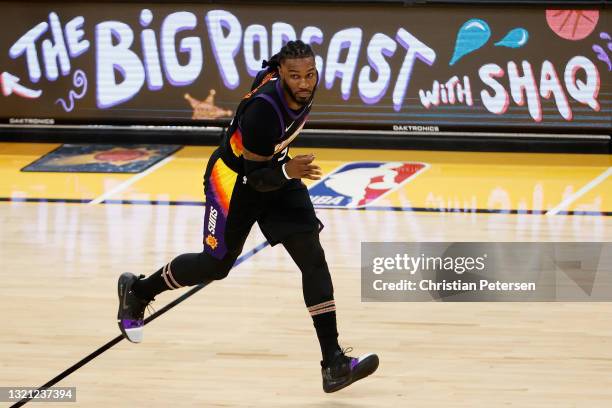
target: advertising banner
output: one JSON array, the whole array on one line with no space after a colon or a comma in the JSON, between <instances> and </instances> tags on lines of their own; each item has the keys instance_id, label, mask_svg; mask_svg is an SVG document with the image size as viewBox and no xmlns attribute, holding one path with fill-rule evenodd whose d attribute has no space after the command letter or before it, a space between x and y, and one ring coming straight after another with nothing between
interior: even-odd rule
<instances>
[{"instance_id":1,"label":"advertising banner","mask_svg":"<svg viewBox=\"0 0 612 408\"><path fill-rule=\"evenodd\" d=\"M227 125L241 97L247 92L263 61L279 50L289 40L300 39L313 45L319 77L315 103L308 125L312 128L336 128L434 132L446 130L517 130L533 132L610 133L612 117L612 33L609 9L592 6L588 9L505 6L403 6L399 5L297 4L280 8L271 5L123 3L54 3L2 2L0 48L0 123L20 125L87 124Z\"/></svg>"}]
</instances>

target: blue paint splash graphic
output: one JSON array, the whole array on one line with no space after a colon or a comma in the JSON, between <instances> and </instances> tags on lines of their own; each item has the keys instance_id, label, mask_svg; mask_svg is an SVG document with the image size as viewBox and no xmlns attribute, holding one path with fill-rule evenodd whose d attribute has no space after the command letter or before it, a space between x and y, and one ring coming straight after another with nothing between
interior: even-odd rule
<instances>
[{"instance_id":1,"label":"blue paint splash graphic","mask_svg":"<svg viewBox=\"0 0 612 408\"><path fill-rule=\"evenodd\" d=\"M449 65L452 66L459 60L466 55L480 48L487 43L491 35L491 31L488 24L484 20L478 19L470 19L463 24L459 30L457 35L454 52Z\"/></svg>"},{"instance_id":2,"label":"blue paint splash graphic","mask_svg":"<svg viewBox=\"0 0 612 408\"><path fill-rule=\"evenodd\" d=\"M514 28L506 34L504 38L503 38L494 45L499 46L511 48L518 48L522 47L527 43L529 38L529 34L527 30L523 28Z\"/></svg>"}]
</instances>

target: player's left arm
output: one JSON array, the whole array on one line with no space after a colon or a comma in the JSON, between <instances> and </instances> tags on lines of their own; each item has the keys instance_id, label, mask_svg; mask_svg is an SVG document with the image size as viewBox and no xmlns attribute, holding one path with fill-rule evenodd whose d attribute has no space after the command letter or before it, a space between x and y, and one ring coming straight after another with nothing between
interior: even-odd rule
<instances>
[{"instance_id":1,"label":"player's left arm","mask_svg":"<svg viewBox=\"0 0 612 408\"><path fill-rule=\"evenodd\" d=\"M277 190L284 186L290 180L289 176L285 174L284 166L272 166L271 160L274 156L263 156L250 151L245 148L243 152L245 176L248 184L254 189L261 192L265 192Z\"/></svg>"},{"instance_id":2,"label":"player's left arm","mask_svg":"<svg viewBox=\"0 0 612 408\"><path fill-rule=\"evenodd\" d=\"M281 166L275 165L271 160L274 156L262 156L244 149L243 154L245 165L245 174L247 178L247 183L257 191L264 192L278 190L292 178L307 178L313 180L319 180L322 173L320 167L312 163L315 158L313 154L296 156Z\"/></svg>"},{"instance_id":3,"label":"player's left arm","mask_svg":"<svg viewBox=\"0 0 612 408\"><path fill-rule=\"evenodd\" d=\"M240 123L243 137L243 146L244 172L248 184L257 191L264 192L278 190L291 179L284 174L284 169L272 162L274 154L274 141L281 132L279 121L276 112L270 103L263 99L255 99L247 106Z\"/></svg>"},{"instance_id":4,"label":"player's left arm","mask_svg":"<svg viewBox=\"0 0 612 408\"><path fill-rule=\"evenodd\" d=\"M312 163L315 155L304 155L298 156L281 165L273 161L275 144L281 133L281 128L276 111L268 101L261 99L253 101L246 109L241 120L241 125L243 137L243 145L244 173L250 186L261 193L280 189L292 178L304 178L318 179L321 173L320 168Z\"/></svg>"}]
</instances>

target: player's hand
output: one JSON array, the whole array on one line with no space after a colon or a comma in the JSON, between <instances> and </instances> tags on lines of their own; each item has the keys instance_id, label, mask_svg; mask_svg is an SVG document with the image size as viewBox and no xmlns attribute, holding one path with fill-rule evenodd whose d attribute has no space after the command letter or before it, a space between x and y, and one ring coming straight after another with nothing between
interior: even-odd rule
<instances>
[{"instance_id":1,"label":"player's hand","mask_svg":"<svg viewBox=\"0 0 612 408\"><path fill-rule=\"evenodd\" d=\"M315 158L314 154L307 155L300 155L296 156L287 162L285 166L285 170L288 176L292 178L304 178L312 180L318 180L321 178L322 172L319 166L315 164L312 164Z\"/></svg>"}]
</instances>

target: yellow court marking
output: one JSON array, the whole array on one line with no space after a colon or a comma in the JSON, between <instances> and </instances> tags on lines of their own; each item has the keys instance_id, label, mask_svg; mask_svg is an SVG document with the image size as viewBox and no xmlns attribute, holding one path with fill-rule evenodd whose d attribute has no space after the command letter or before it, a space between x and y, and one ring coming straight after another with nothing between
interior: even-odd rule
<instances>
[{"instance_id":1,"label":"yellow court marking","mask_svg":"<svg viewBox=\"0 0 612 408\"><path fill-rule=\"evenodd\" d=\"M58 144L6 143L0 143L3 147L0 151L0 196L5 197L63 199L92 199L115 187L132 176L131 174L101 173L61 173L39 172L20 172L21 169L59 146Z\"/></svg>"},{"instance_id":2,"label":"yellow court marking","mask_svg":"<svg viewBox=\"0 0 612 408\"><path fill-rule=\"evenodd\" d=\"M523 210L546 211L558 205L612 165L612 159L606 155L548 154L425 151L328 149L322 148L291 148L291 155L314 153L318 164L326 175L350 161L394 161L427 163L429 167L399 189L378 200L375 206L411 207L416 208ZM117 187L135 176L131 174L49 173L24 173L19 170L60 145L56 144L0 143L0 197L87 199L91 200ZM203 174L209 157L216 147L210 146L186 146L174 155L172 161L138 180L124 190L107 198L111 200L175 201L203 201ZM567 206L567 210L612 212L612 190L609 178ZM308 186L314 181L304 180Z\"/></svg>"},{"instance_id":3,"label":"yellow court marking","mask_svg":"<svg viewBox=\"0 0 612 408\"><path fill-rule=\"evenodd\" d=\"M317 161L326 173L348 161L411 161L428 163L430 167L405 184L402 188L376 201L375 206L412 207L421 208L519 210L545 211L552 208L598 175L612 164L612 159L606 155L548 154L468 152L396 151L378 150L304 149L292 149L301 153L316 152ZM581 198L579 202L590 199L600 204L598 211L612 211L612 189L596 188L594 193Z\"/></svg>"},{"instance_id":4,"label":"yellow court marking","mask_svg":"<svg viewBox=\"0 0 612 408\"><path fill-rule=\"evenodd\" d=\"M174 154L174 160L153 173L140 180L119 194L108 199L114 200L139 200L162 201L203 201L203 176L209 157L216 148L209 146L186 146Z\"/></svg>"},{"instance_id":5,"label":"yellow court marking","mask_svg":"<svg viewBox=\"0 0 612 408\"><path fill-rule=\"evenodd\" d=\"M405 206L435 208L473 208L503 210L524 210L545 211L557 205L569 194L582 186L601 173L602 168L590 167L530 166L504 165L488 166L467 164L437 164L421 175L417 177L403 188L385 198L386 204L395 206L400 205Z\"/></svg>"}]
</instances>

